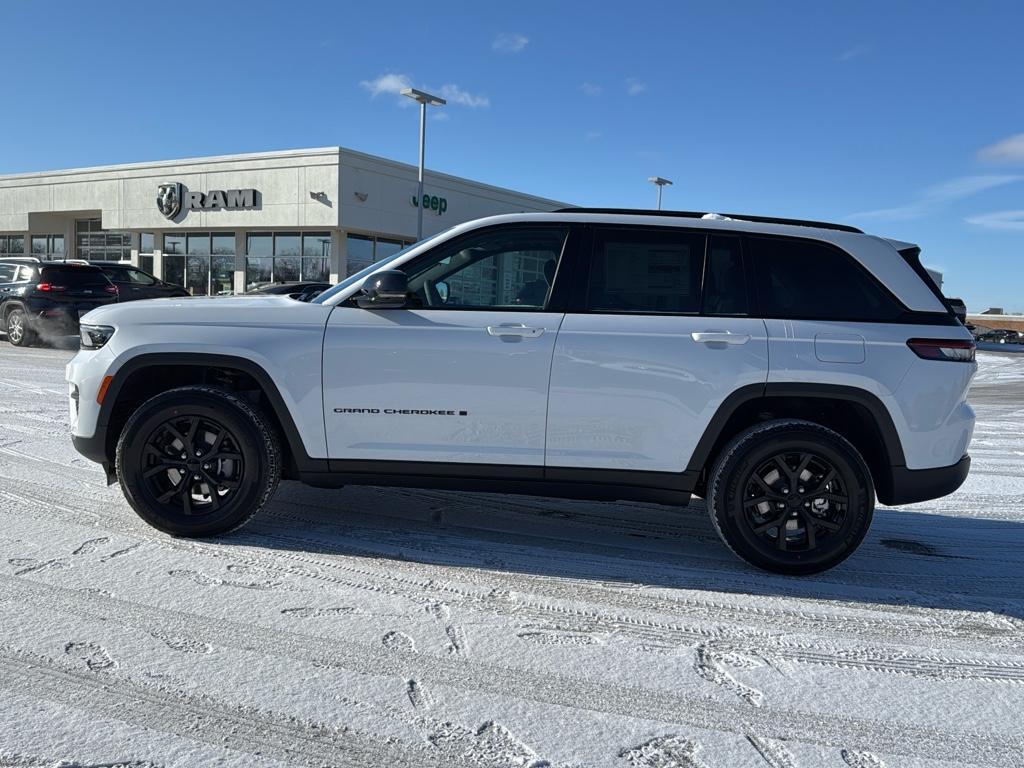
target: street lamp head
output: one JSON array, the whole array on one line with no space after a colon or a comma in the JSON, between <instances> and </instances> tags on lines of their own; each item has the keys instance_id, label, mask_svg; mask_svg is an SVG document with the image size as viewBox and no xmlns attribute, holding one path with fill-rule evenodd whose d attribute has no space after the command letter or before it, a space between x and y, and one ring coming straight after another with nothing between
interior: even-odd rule
<instances>
[{"instance_id":1,"label":"street lamp head","mask_svg":"<svg viewBox=\"0 0 1024 768\"><path fill-rule=\"evenodd\" d=\"M442 98L414 88L405 88L401 90L401 95L411 98L421 104L432 106L442 106L446 104L446 100Z\"/></svg>"},{"instance_id":2,"label":"street lamp head","mask_svg":"<svg viewBox=\"0 0 1024 768\"><path fill-rule=\"evenodd\" d=\"M648 177L648 181L660 187L667 185L671 185L674 183L667 179L657 176Z\"/></svg>"}]
</instances>

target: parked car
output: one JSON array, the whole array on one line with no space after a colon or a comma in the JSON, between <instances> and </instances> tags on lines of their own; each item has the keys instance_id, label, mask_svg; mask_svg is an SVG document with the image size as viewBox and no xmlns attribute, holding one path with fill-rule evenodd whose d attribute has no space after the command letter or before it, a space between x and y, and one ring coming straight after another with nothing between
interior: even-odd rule
<instances>
[{"instance_id":1,"label":"parked car","mask_svg":"<svg viewBox=\"0 0 1024 768\"><path fill-rule=\"evenodd\" d=\"M704 496L714 526L729 548L750 564L779 573L808 574L832 567L853 553L868 531L875 503L901 504L937 498L956 491L968 474L975 415L965 398L976 367L974 341L920 264L919 249L842 225L756 217L570 208L550 213L502 215L458 225L357 273L305 305L275 295L99 307L84 318L81 350L68 366L73 445L85 456L100 463L144 521L175 536L212 536L238 528L268 503L282 477L322 487L367 484L686 504L692 495Z\"/></svg>"},{"instance_id":2,"label":"parked car","mask_svg":"<svg viewBox=\"0 0 1024 768\"><path fill-rule=\"evenodd\" d=\"M79 333L79 316L97 307L118 301L118 289L97 266L59 262L45 262L27 257L0 259L0 327L11 344L18 346L30 345L38 339Z\"/></svg>"},{"instance_id":3,"label":"parked car","mask_svg":"<svg viewBox=\"0 0 1024 768\"><path fill-rule=\"evenodd\" d=\"M246 292L249 295L285 295L297 300L307 302L331 287L331 283L319 282L289 282L287 283L271 283L260 286Z\"/></svg>"},{"instance_id":4,"label":"parked car","mask_svg":"<svg viewBox=\"0 0 1024 768\"><path fill-rule=\"evenodd\" d=\"M91 264L99 267L112 283L116 285L119 291L119 301L124 302L145 299L171 297L186 297L191 296L184 287L161 280L155 276L130 264L118 262L95 261Z\"/></svg>"},{"instance_id":5,"label":"parked car","mask_svg":"<svg viewBox=\"0 0 1024 768\"><path fill-rule=\"evenodd\" d=\"M1024 342L1024 335L1016 331L1005 329L994 329L985 332L977 336L977 340L983 342L1005 344L1018 344Z\"/></svg>"}]
</instances>

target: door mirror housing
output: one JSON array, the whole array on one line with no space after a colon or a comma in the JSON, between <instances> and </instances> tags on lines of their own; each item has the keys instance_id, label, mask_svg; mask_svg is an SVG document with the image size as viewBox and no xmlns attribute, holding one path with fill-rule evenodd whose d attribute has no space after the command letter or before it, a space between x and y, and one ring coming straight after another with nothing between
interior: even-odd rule
<instances>
[{"instance_id":1,"label":"door mirror housing","mask_svg":"<svg viewBox=\"0 0 1024 768\"><path fill-rule=\"evenodd\" d=\"M406 274L400 270L386 270L374 274L365 279L360 293L356 298L357 304L360 308L371 309L401 308L406 306L408 291L408 282Z\"/></svg>"}]
</instances>

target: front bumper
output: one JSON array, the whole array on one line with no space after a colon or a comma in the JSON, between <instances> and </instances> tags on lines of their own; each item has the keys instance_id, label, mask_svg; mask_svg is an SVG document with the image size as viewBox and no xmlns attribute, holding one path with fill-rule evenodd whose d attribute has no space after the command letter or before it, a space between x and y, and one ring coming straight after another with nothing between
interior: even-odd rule
<instances>
[{"instance_id":1,"label":"front bumper","mask_svg":"<svg viewBox=\"0 0 1024 768\"><path fill-rule=\"evenodd\" d=\"M877 484L876 490L879 501L887 505L899 505L931 500L948 495L956 491L964 482L969 472L971 463L970 456L965 454L957 463L950 466L917 470L911 470L904 467L891 467L889 477L883 482Z\"/></svg>"}]
</instances>

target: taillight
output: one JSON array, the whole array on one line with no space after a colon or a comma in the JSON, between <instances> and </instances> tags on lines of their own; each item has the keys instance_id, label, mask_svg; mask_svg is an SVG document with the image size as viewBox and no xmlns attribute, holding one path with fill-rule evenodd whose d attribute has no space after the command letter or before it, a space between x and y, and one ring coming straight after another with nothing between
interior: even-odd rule
<instances>
[{"instance_id":1,"label":"taillight","mask_svg":"<svg viewBox=\"0 0 1024 768\"><path fill-rule=\"evenodd\" d=\"M47 292L61 292L66 290L66 286L49 283L39 283L36 287L36 291Z\"/></svg>"},{"instance_id":2,"label":"taillight","mask_svg":"<svg viewBox=\"0 0 1024 768\"><path fill-rule=\"evenodd\" d=\"M116 285L110 285L103 288L106 292L114 295L118 295L119 291Z\"/></svg>"},{"instance_id":3,"label":"taillight","mask_svg":"<svg viewBox=\"0 0 1024 768\"><path fill-rule=\"evenodd\" d=\"M931 339L918 338L909 340L906 345L919 357L926 360L965 362L971 362L975 361L976 346L973 341L959 340Z\"/></svg>"}]
</instances>

